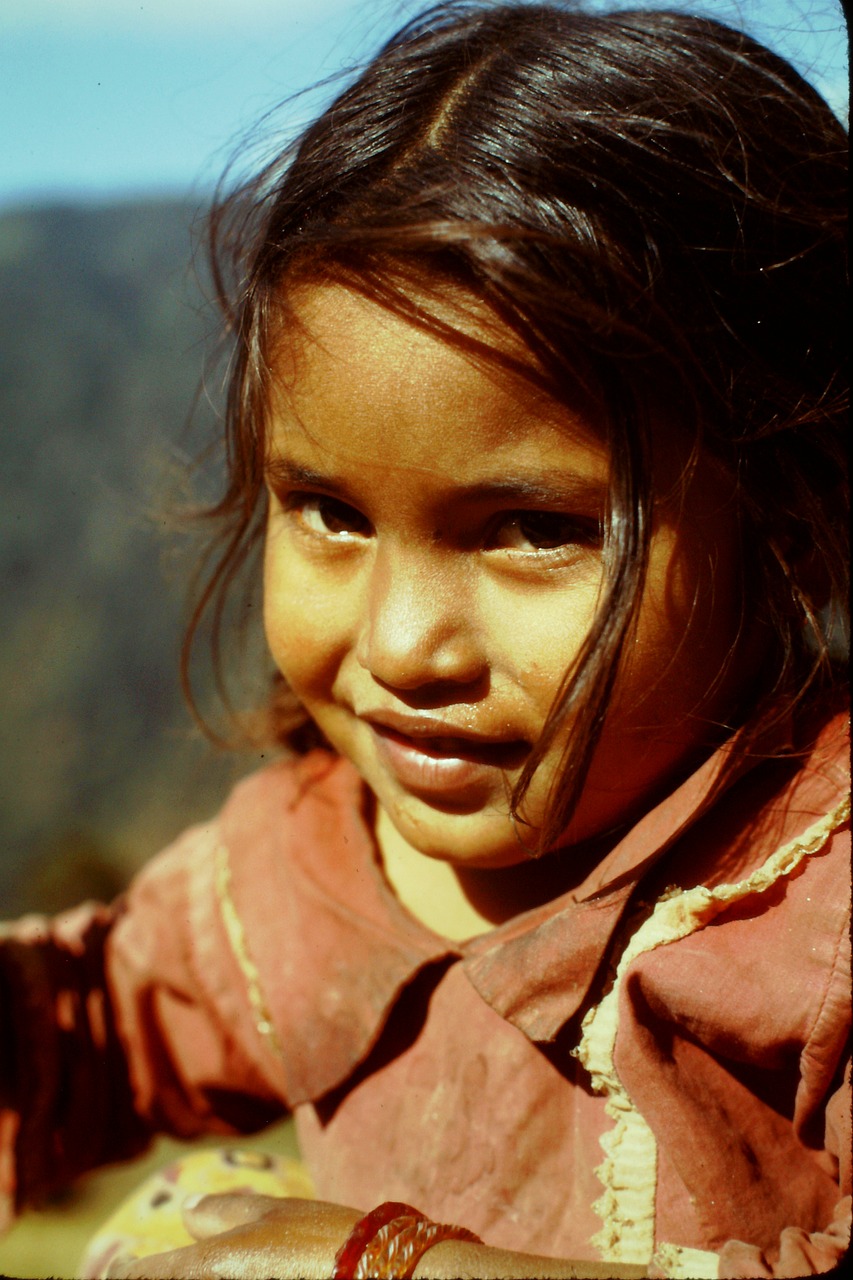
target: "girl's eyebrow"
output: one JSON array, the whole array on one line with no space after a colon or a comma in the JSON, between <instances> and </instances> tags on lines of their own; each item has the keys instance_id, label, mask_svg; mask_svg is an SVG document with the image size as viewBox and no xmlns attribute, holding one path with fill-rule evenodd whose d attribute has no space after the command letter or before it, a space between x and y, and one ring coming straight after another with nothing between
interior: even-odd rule
<instances>
[{"instance_id":1,"label":"girl's eyebrow","mask_svg":"<svg viewBox=\"0 0 853 1280\"><path fill-rule=\"evenodd\" d=\"M557 471L549 474L547 483L525 477L495 477L459 489L459 496L473 502L494 500L528 502L536 506L557 506L580 501L602 501L608 491L606 481L597 477L584 476L576 473Z\"/></svg>"},{"instance_id":2,"label":"girl's eyebrow","mask_svg":"<svg viewBox=\"0 0 853 1280\"><path fill-rule=\"evenodd\" d=\"M556 471L550 473L547 481L518 476L498 476L460 487L454 491L454 498L464 502L488 502L496 500L521 504L529 503L537 507L559 506L578 502L601 503L607 495L606 478L581 475L573 472ZM266 481L274 486L292 486L296 488L316 489L349 499L350 486L330 475L280 456L266 460L265 469Z\"/></svg>"},{"instance_id":3,"label":"girl's eyebrow","mask_svg":"<svg viewBox=\"0 0 853 1280\"><path fill-rule=\"evenodd\" d=\"M345 485L326 474L279 456L266 459L264 467L265 481L274 486L292 486L298 488L319 489L336 494L344 495L347 490Z\"/></svg>"}]
</instances>

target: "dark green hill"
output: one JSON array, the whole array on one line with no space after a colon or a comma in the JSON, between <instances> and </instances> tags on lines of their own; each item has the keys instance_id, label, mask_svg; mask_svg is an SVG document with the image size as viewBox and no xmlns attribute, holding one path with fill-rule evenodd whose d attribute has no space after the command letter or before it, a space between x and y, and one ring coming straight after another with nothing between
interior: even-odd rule
<instances>
[{"instance_id":1,"label":"dark green hill","mask_svg":"<svg viewBox=\"0 0 853 1280\"><path fill-rule=\"evenodd\" d=\"M101 208L56 207L0 215L0 574L3 605L0 635L0 915L59 904L89 893L109 893L130 869L187 823L214 808L234 763L216 760L192 732L177 686L176 655L183 614L183 583L164 515L175 495L170 478L213 426L214 412L205 404L188 436L187 420L203 369L205 341L215 325L190 266L192 206L153 202Z\"/></svg>"}]
</instances>

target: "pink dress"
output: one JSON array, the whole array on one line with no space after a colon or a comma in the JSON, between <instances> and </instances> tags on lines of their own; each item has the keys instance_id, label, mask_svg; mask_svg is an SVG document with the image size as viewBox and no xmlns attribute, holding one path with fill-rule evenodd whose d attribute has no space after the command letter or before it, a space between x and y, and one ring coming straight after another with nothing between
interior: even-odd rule
<instances>
[{"instance_id":1,"label":"pink dress","mask_svg":"<svg viewBox=\"0 0 853 1280\"><path fill-rule=\"evenodd\" d=\"M827 723L812 753L749 759L728 770L723 749L641 820L569 893L468 942L454 943L427 930L399 905L384 879L370 832L370 797L349 763L323 753L270 766L238 786L215 821L189 831L148 866L114 907L87 905L52 921L28 918L0 934L0 1186L9 1212L85 1168L138 1151L152 1131L232 1133L257 1128L289 1109L295 1113L302 1150L320 1197L366 1210L385 1199L402 1199L440 1220L461 1223L495 1246L567 1258L641 1262L660 1275L789 1276L827 1271L846 1249L850 1200L849 1084L844 1083L850 1016L848 755L844 720Z\"/></svg>"}]
</instances>

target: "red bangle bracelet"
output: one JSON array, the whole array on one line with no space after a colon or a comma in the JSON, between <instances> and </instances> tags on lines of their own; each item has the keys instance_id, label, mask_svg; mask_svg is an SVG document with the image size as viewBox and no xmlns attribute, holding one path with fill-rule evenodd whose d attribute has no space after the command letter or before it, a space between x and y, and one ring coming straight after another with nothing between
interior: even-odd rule
<instances>
[{"instance_id":1,"label":"red bangle bracelet","mask_svg":"<svg viewBox=\"0 0 853 1280\"><path fill-rule=\"evenodd\" d=\"M435 1223L425 1218L401 1217L393 1220L380 1230L362 1254L354 1274L355 1280L410 1280L420 1260L435 1244L452 1239L483 1243L476 1235L464 1228L447 1224Z\"/></svg>"},{"instance_id":2,"label":"red bangle bracelet","mask_svg":"<svg viewBox=\"0 0 853 1280\"><path fill-rule=\"evenodd\" d=\"M365 1249L384 1226L396 1218L405 1217L424 1218L416 1209L402 1202L385 1202L358 1220L343 1245L336 1254L332 1280L353 1280L355 1269Z\"/></svg>"},{"instance_id":3,"label":"red bangle bracelet","mask_svg":"<svg viewBox=\"0 0 853 1280\"><path fill-rule=\"evenodd\" d=\"M386 1202L359 1221L336 1256L333 1280L410 1280L419 1261L435 1244L452 1239L482 1244L479 1237L465 1227L435 1223L410 1206L399 1202Z\"/></svg>"}]
</instances>

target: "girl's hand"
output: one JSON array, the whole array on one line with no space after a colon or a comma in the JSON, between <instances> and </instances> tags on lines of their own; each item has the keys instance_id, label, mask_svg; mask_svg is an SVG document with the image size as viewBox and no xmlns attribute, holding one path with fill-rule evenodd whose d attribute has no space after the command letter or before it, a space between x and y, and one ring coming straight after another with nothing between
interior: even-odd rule
<instances>
[{"instance_id":1,"label":"girl's hand","mask_svg":"<svg viewBox=\"0 0 853 1280\"><path fill-rule=\"evenodd\" d=\"M244 1193L210 1195L184 1206L184 1223L197 1244L111 1266L108 1272L110 1280L262 1280L272 1276L286 1280L326 1280L333 1272L336 1253L361 1215L356 1210L316 1200L276 1198Z\"/></svg>"}]
</instances>

